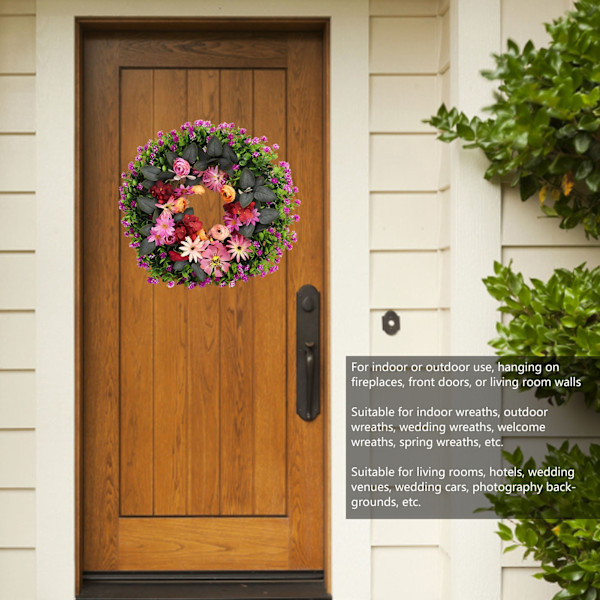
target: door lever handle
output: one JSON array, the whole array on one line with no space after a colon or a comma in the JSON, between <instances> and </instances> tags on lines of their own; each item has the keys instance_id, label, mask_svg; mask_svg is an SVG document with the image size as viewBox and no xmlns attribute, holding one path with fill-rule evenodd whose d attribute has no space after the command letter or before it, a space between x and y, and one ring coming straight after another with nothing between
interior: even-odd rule
<instances>
[{"instance_id":1,"label":"door lever handle","mask_svg":"<svg viewBox=\"0 0 600 600\"><path fill-rule=\"evenodd\" d=\"M315 344L314 342L305 342L306 383L306 418L311 419L313 408L313 390L314 382L315 360L315 354L314 350Z\"/></svg>"},{"instance_id":2,"label":"door lever handle","mask_svg":"<svg viewBox=\"0 0 600 600\"><path fill-rule=\"evenodd\" d=\"M296 348L296 412L304 421L311 421L317 418L321 411L320 400L320 294L313 285L305 285L297 291Z\"/></svg>"}]
</instances>

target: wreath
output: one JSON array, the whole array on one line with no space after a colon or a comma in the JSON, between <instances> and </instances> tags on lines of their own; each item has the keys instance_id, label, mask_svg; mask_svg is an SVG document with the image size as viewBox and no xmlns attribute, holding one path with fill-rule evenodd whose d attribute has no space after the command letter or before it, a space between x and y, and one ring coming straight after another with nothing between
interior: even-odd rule
<instances>
[{"instance_id":1,"label":"wreath","mask_svg":"<svg viewBox=\"0 0 600 600\"><path fill-rule=\"evenodd\" d=\"M187 122L169 133L157 132L158 137L137 148L138 154L121 176L119 209L125 214L122 220L126 236L132 239L129 246L136 249L138 265L148 271L148 283L166 282L167 286L186 285L189 289L211 285L234 287L236 283L277 271L284 249L291 250L298 237L290 226L300 218L292 212L301 201L293 197L297 190L293 183L289 163L282 161L276 164L278 144L269 145L266 137L250 137L245 128L239 128L233 123L222 123L216 126L209 121ZM220 193L224 211L222 222L206 226L194 212L192 203L205 200L206 189Z\"/></svg>"}]
</instances>

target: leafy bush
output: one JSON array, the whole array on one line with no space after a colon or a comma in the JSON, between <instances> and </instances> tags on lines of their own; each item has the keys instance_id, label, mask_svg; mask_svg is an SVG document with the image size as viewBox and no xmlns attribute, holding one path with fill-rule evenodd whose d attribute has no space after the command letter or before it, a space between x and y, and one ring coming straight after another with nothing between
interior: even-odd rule
<instances>
[{"instance_id":1,"label":"leafy bush","mask_svg":"<svg viewBox=\"0 0 600 600\"><path fill-rule=\"evenodd\" d=\"M465 147L482 149L491 163L484 177L512 175L512 186L519 185L522 201L538 193L545 214L561 218L560 227L567 229L583 224L586 235L598 238L600 234L600 5L597 0L580 0L576 5L576 11L545 26L552 39L547 48L536 49L530 40L521 51L515 42L509 40L507 53L494 56L496 68L482 73L485 78L500 81L495 104L488 108L492 116L486 119L470 118L455 108L448 110L444 105L427 122L442 131L438 139L447 142L460 138L468 142Z\"/></svg>"},{"instance_id":2,"label":"leafy bush","mask_svg":"<svg viewBox=\"0 0 600 600\"><path fill-rule=\"evenodd\" d=\"M548 445L548 454L539 468L557 467L574 470L574 478L570 482L576 488L567 494L545 491L538 495L522 496L512 496L504 493L486 494L498 516L504 518L516 518L516 525L513 529L500 522L498 534L503 540L514 543L507 547L506 551L521 547L525 549L524 556L531 555L541 563L542 572L535 576L557 584L562 588L552 600L597 600L600 596L600 521L596 518L573 518L600 515L600 446L591 444L589 456L582 452L577 445L570 447L566 441L559 449ZM504 456L511 465L524 471L537 468L534 459L524 462L522 451L518 449L513 453L503 452ZM523 482L517 476L507 479L512 483Z\"/></svg>"},{"instance_id":3,"label":"leafy bush","mask_svg":"<svg viewBox=\"0 0 600 600\"><path fill-rule=\"evenodd\" d=\"M498 310L513 317L507 324L500 322L495 325L500 336L490 341L490 345L495 348L498 355L506 357L542 357L560 362L561 372L559 376L574 375L581 380L582 385L579 389L584 395L585 403L600 412L600 266L590 271L582 264L573 270L557 269L546 284L538 279L531 279L531 286L526 283L522 274L513 272L510 265L504 266L497 262L494 266L495 275L483 279L489 293L503 304ZM536 397L546 397L560 405L566 402L573 393L572 388L555 386L537 388Z\"/></svg>"}]
</instances>

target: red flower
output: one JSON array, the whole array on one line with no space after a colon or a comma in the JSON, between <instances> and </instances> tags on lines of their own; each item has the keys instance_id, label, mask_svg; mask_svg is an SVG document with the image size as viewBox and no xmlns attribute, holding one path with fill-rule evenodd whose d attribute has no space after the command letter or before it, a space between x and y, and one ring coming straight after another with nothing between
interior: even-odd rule
<instances>
[{"instance_id":1,"label":"red flower","mask_svg":"<svg viewBox=\"0 0 600 600\"><path fill-rule=\"evenodd\" d=\"M187 259L186 257L182 257L181 254L178 253L172 250L171 249L168 253L169 257L173 262L182 261L186 261Z\"/></svg>"},{"instance_id":2,"label":"red flower","mask_svg":"<svg viewBox=\"0 0 600 600\"><path fill-rule=\"evenodd\" d=\"M175 237L178 241L182 241L188 234L188 233L185 226L181 223L180 223L175 227L175 231L174 233Z\"/></svg>"},{"instance_id":3,"label":"red flower","mask_svg":"<svg viewBox=\"0 0 600 600\"><path fill-rule=\"evenodd\" d=\"M161 204L167 201L173 194L173 189L170 184L166 184L162 181L158 181L150 188L150 192L154 198L156 198Z\"/></svg>"},{"instance_id":4,"label":"red flower","mask_svg":"<svg viewBox=\"0 0 600 600\"><path fill-rule=\"evenodd\" d=\"M197 216L188 214L184 216L183 220L183 224L189 236L195 235L202 227L202 223Z\"/></svg>"}]
</instances>

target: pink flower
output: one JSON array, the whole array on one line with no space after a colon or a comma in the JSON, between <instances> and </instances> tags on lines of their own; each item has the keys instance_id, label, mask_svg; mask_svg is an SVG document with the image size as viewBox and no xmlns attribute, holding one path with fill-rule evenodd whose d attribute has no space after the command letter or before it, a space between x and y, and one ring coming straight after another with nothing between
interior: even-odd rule
<instances>
[{"instance_id":1,"label":"pink flower","mask_svg":"<svg viewBox=\"0 0 600 600\"><path fill-rule=\"evenodd\" d=\"M236 259L238 263L242 260L247 260L249 256L248 250L252 247L250 240L241 235L237 234L231 237L227 244L228 250L230 255L232 259Z\"/></svg>"},{"instance_id":2,"label":"pink flower","mask_svg":"<svg viewBox=\"0 0 600 600\"><path fill-rule=\"evenodd\" d=\"M194 239L188 236L187 236L179 248L181 257L188 257L189 262L198 262L202 257L202 252L208 244L208 241L202 240L198 237Z\"/></svg>"},{"instance_id":3,"label":"pink flower","mask_svg":"<svg viewBox=\"0 0 600 600\"><path fill-rule=\"evenodd\" d=\"M202 180L205 186L212 191L221 192L225 179L225 173L219 170L218 166L207 167L202 176Z\"/></svg>"},{"instance_id":4,"label":"pink flower","mask_svg":"<svg viewBox=\"0 0 600 600\"><path fill-rule=\"evenodd\" d=\"M189 175L191 168L189 163L184 159L179 157L174 160L173 165L173 169L176 176L173 178L177 180L185 178Z\"/></svg>"},{"instance_id":5,"label":"pink flower","mask_svg":"<svg viewBox=\"0 0 600 600\"><path fill-rule=\"evenodd\" d=\"M216 224L211 228L209 232L209 236L219 241L223 241L230 236L230 232L228 228L224 225L220 224Z\"/></svg>"},{"instance_id":6,"label":"pink flower","mask_svg":"<svg viewBox=\"0 0 600 600\"><path fill-rule=\"evenodd\" d=\"M240 222L236 214L228 212L223 215L223 222L230 232L238 231L240 226Z\"/></svg>"},{"instance_id":7,"label":"pink flower","mask_svg":"<svg viewBox=\"0 0 600 600\"><path fill-rule=\"evenodd\" d=\"M150 231L150 241L155 241L159 245L166 243L172 243L168 241L174 236L175 229L173 218L168 210L162 212L160 216L156 220L155 224Z\"/></svg>"},{"instance_id":8,"label":"pink flower","mask_svg":"<svg viewBox=\"0 0 600 600\"><path fill-rule=\"evenodd\" d=\"M229 265L230 257L224 246L219 241L215 241L210 244L202 254L202 259L200 263L201 268L209 275L213 274L218 278L223 277L221 276L229 270L230 264Z\"/></svg>"}]
</instances>

